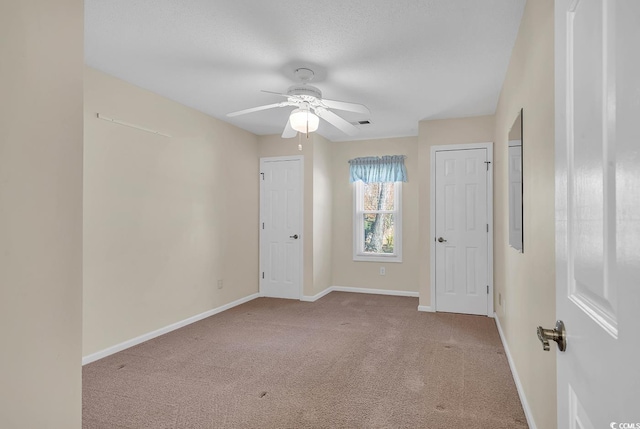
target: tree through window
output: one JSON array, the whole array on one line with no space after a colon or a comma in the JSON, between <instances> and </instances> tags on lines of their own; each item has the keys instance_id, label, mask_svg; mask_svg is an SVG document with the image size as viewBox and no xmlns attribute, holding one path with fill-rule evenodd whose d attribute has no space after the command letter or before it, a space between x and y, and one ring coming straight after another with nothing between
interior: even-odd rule
<instances>
[{"instance_id":1,"label":"tree through window","mask_svg":"<svg viewBox=\"0 0 640 429\"><path fill-rule=\"evenodd\" d=\"M379 182L377 183L364 184L363 199L364 233L364 253L394 253L394 223L395 189L394 183L388 182Z\"/></svg>"}]
</instances>

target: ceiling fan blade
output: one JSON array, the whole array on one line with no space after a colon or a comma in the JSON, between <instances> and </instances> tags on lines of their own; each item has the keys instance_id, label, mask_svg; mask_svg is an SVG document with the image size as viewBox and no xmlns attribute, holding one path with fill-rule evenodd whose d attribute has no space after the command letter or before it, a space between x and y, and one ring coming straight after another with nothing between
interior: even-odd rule
<instances>
[{"instance_id":1,"label":"ceiling fan blade","mask_svg":"<svg viewBox=\"0 0 640 429\"><path fill-rule=\"evenodd\" d=\"M290 95L278 92L271 91L265 90L261 90L261 92L272 94L273 94L285 97L290 97Z\"/></svg>"},{"instance_id":2,"label":"ceiling fan blade","mask_svg":"<svg viewBox=\"0 0 640 429\"><path fill-rule=\"evenodd\" d=\"M361 104L334 100L326 99L322 99L322 101L326 106L330 108L339 110L359 113L367 115L371 113L369 109L365 106Z\"/></svg>"},{"instance_id":3,"label":"ceiling fan blade","mask_svg":"<svg viewBox=\"0 0 640 429\"><path fill-rule=\"evenodd\" d=\"M225 116L232 117L237 116L245 114L278 107L283 107L291 105L296 105L288 102L281 102L277 103L266 105L256 107L229 113Z\"/></svg>"},{"instance_id":4,"label":"ceiling fan blade","mask_svg":"<svg viewBox=\"0 0 640 429\"><path fill-rule=\"evenodd\" d=\"M342 131L346 134L350 136L356 135L359 131L359 129L344 119L332 112L324 108L320 107L315 109L315 113L321 118L325 120L335 127Z\"/></svg>"},{"instance_id":5,"label":"ceiling fan blade","mask_svg":"<svg viewBox=\"0 0 640 429\"><path fill-rule=\"evenodd\" d=\"M297 131L293 129L291 125L290 120L288 120L284 130L282 134L282 138L292 138L296 136L297 135Z\"/></svg>"}]
</instances>

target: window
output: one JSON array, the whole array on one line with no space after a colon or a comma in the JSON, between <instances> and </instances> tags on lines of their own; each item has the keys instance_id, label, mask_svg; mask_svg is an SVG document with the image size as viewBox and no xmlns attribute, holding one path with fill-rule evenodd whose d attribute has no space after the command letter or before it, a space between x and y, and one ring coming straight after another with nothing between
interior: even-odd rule
<instances>
[{"instance_id":1,"label":"window","mask_svg":"<svg viewBox=\"0 0 640 429\"><path fill-rule=\"evenodd\" d=\"M373 261L402 262L401 198L402 182L378 182L366 183L357 180L354 184L354 251L353 260L358 261Z\"/></svg>"},{"instance_id":2,"label":"window","mask_svg":"<svg viewBox=\"0 0 640 429\"><path fill-rule=\"evenodd\" d=\"M358 261L369 261L402 262L402 234L401 199L402 183L407 181L406 169L404 163L405 155L391 155L390 156L357 158L349 160L350 168L350 181L354 187L354 217L353 260Z\"/></svg>"}]
</instances>

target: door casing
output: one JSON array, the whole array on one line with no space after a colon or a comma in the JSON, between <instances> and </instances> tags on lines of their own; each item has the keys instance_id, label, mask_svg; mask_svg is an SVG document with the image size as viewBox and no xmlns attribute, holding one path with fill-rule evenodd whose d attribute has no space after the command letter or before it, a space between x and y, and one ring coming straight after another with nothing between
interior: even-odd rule
<instances>
[{"instance_id":1,"label":"door casing","mask_svg":"<svg viewBox=\"0 0 640 429\"><path fill-rule=\"evenodd\" d=\"M489 225L489 233L487 239L488 252L487 265L487 280L489 288L487 312L487 317L494 317L494 310L493 297L494 293L493 256L493 142L487 142L485 143L455 144L453 145L436 145L431 147L430 156L430 232L429 236L430 246L430 305L431 311L436 311L436 244L435 240L436 236L436 152L443 151L451 151L477 149L486 149L489 166L487 173L487 222Z\"/></svg>"},{"instance_id":2,"label":"door casing","mask_svg":"<svg viewBox=\"0 0 640 429\"><path fill-rule=\"evenodd\" d=\"M264 171L264 163L269 162L298 161L300 168L300 241L299 247L300 251L299 258L299 299L302 299L304 295L303 291L304 269L304 202L304 156L298 156L264 157L260 157L260 172ZM260 173L259 177L260 183L260 213L258 226L259 230L259 290L260 295L263 295L263 282L262 273L265 272L263 253L265 249L263 247L266 243L264 242L262 224L264 216L264 183Z\"/></svg>"}]
</instances>

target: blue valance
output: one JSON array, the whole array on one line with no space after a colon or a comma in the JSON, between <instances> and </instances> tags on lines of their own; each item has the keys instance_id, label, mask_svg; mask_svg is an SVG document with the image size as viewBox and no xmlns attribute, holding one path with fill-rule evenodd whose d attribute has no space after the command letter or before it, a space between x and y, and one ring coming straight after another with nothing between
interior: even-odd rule
<instances>
[{"instance_id":1,"label":"blue valance","mask_svg":"<svg viewBox=\"0 0 640 429\"><path fill-rule=\"evenodd\" d=\"M406 169L404 163L405 155L394 155L393 156L371 157L364 157L352 159L348 161L350 165L350 182L362 181L365 183L407 181Z\"/></svg>"}]
</instances>

